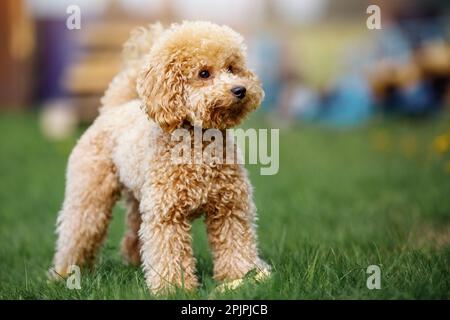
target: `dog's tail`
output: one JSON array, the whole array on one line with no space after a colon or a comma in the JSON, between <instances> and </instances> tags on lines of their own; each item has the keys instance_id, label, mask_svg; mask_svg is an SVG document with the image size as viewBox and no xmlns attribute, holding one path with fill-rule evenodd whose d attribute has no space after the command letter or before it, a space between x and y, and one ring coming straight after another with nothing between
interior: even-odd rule
<instances>
[{"instance_id":1,"label":"dog's tail","mask_svg":"<svg viewBox=\"0 0 450 320\"><path fill-rule=\"evenodd\" d=\"M101 101L103 108L107 107L120 105L138 97L136 90L136 81L139 70L142 65L142 61L145 56L150 50L156 39L161 35L164 30L163 26L159 23L151 24L146 27L139 27L132 30L129 38L124 44L122 53L123 67L119 73L110 83Z\"/></svg>"}]
</instances>

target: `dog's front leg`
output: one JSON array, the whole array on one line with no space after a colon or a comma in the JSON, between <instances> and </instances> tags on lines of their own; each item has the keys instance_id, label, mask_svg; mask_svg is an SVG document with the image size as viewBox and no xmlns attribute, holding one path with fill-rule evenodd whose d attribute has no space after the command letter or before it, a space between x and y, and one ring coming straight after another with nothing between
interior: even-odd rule
<instances>
[{"instance_id":1,"label":"dog's front leg","mask_svg":"<svg viewBox=\"0 0 450 320\"><path fill-rule=\"evenodd\" d=\"M268 274L270 268L258 255L257 241L255 220L256 216L256 212L255 207L251 198L251 192L249 187L245 187L247 183L235 183L233 188L229 188L220 190L217 196L207 211L205 220L208 232L208 238L213 255L214 263L214 279L221 281L229 281L243 278L250 270L255 269L260 274ZM237 186L245 186L241 190Z\"/></svg>"},{"instance_id":2,"label":"dog's front leg","mask_svg":"<svg viewBox=\"0 0 450 320\"><path fill-rule=\"evenodd\" d=\"M162 205L154 205L154 203L163 203L154 199L150 208L144 208L141 227L139 233L142 245L141 250L141 256L147 284L150 290L154 293L170 293L177 288L181 288L189 290L195 289L198 283L195 273L195 261L192 248L191 228L191 224L182 209L177 206L172 206L168 209Z\"/></svg>"}]
</instances>

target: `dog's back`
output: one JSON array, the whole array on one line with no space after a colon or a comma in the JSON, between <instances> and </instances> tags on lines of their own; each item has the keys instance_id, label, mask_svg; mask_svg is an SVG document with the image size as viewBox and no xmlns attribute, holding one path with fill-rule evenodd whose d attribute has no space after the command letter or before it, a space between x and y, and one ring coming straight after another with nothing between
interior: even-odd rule
<instances>
[{"instance_id":1,"label":"dog's back","mask_svg":"<svg viewBox=\"0 0 450 320\"><path fill-rule=\"evenodd\" d=\"M163 26L159 23L151 24L146 27L139 27L131 31L130 37L124 45L122 54L123 62L123 67L117 76L114 77L101 100L102 108L107 108L113 106L117 106L137 98L136 85L136 81L142 61L145 56L150 50L155 41L164 31Z\"/></svg>"}]
</instances>

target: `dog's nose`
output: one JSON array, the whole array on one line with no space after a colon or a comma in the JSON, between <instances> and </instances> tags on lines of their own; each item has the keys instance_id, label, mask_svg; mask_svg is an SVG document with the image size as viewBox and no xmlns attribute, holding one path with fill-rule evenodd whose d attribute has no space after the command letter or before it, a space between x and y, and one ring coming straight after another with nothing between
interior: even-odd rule
<instances>
[{"instance_id":1,"label":"dog's nose","mask_svg":"<svg viewBox=\"0 0 450 320\"><path fill-rule=\"evenodd\" d=\"M231 91L234 95L240 99L243 99L245 97L246 93L246 88L242 86L236 86L231 89Z\"/></svg>"}]
</instances>

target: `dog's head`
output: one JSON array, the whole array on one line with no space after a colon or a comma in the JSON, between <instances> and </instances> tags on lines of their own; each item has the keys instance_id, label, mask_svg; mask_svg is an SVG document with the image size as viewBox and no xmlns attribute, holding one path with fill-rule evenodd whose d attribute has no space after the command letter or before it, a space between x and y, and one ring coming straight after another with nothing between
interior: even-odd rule
<instances>
[{"instance_id":1,"label":"dog's head","mask_svg":"<svg viewBox=\"0 0 450 320\"><path fill-rule=\"evenodd\" d=\"M236 125L251 111L259 106L264 94L258 79L246 66L246 50L241 36L228 27L205 22L185 22L179 25L174 25L166 31L162 35L155 43L146 59L137 81L137 90L147 109L148 115L165 130L170 132L179 127L184 123L205 128L225 129Z\"/></svg>"}]
</instances>

